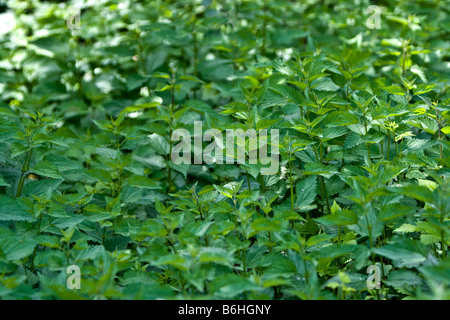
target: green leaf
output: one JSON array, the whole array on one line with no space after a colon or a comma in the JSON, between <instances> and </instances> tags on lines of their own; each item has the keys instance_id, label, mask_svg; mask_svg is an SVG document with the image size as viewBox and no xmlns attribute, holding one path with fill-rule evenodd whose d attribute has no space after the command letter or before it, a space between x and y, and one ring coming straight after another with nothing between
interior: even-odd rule
<instances>
[{"instance_id":1,"label":"green leaf","mask_svg":"<svg viewBox=\"0 0 450 320\"><path fill-rule=\"evenodd\" d=\"M153 181L147 177L141 176L133 176L127 179L126 178L126 183L130 186L139 188L148 189L159 189L160 187Z\"/></svg>"},{"instance_id":2,"label":"green leaf","mask_svg":"<svg viewBox=\"0 0 450 320\"><path fill-rule=\"evenodd\" d=\"M185 263L186 262L185 258L177 254L169 254L171 255L167 255L160 257L155 261L152 264L156 266L167 265L173 266L177 268L182 270L186 270Z\"/></svg>"},{"instance_id":3,"label":"green leaf","mask_svg":"<svg viewBox=\"0 0 450 320\"><path fill-rule=\"evenodd\" d=\"M437 86L433 85L419 84L414 90L414 94L416 95L420 95L431 91Z\"/></svg>"},{"instance_id":4,"label":"green leaf","mask_svg":"<svg viewBox=\"0 0 450 320\"><path fill-rule=\"evenodd\" d=\"M326 225L330 225L341 226L350 225L358 223L358 218L356 214L352 211L350 210L342 210L335 214L331 214L327 215L314 219L316 221L322 224Z\"/></svg>"},{"instance_id":5,"label":"green leaf","mask_svg":"<svg viewBox=\"0 0 450 320\"><path fill-rule=\"evenodd\" d=\"M249 292L263 289L249 280L245 278L239 276L231 273L218 276L212 281L210 289L212 293L219 297L223 299L227 299L238 296L244 292Z\"/></svg>"},{"instance_id":6,"label":"green leaf","mask_svg":"<svg viewBox=\"0 0 450 320\"><path fill-rule=\"evenodd\" d=\"M256 130L266 129L270 127L279 122L279 120L273 119L260 119L256 125Z\"/></svg>"},{"instance_id":7,"label":"green leaf","mask_svg":"<svg viewBox=\"0 0 450 320\"><path fill-rule=\"evenodd\" d=\"M204 81L194 76L190 75L183 75L185 76L180 76L179 79L183 80L187 80L196 82L201 83L205 83Z\"/></svg>"},{"instance_id":8,"label":"green leaf","mask_svg":"<svg viewBox=\"0 0 450 320\"><path fill-rule=\"evenodd\" d=\"M324 91L335 91L339 89L339 85L338 87L330 78L326 77L312 81L312 86L315 90Z\"/></svg>"},{"instance_id":9,"label":"green leaf","mask_svg":"<svg viewBox=\"0 0 450 320\"><path fill-rule=\"evenodd\" d=\"M424 266L420 268L420 271L424 274L426 278L431 280L438 284L444 284L448 285L450 282L450 260L449 258L445 259L447 260L439 261L439 263L435 265Z\"/></svg>"},{"instance_id":10,"label":"green leaf","mask_svg":"<svg viewBox=\"0 0 450 320\"><path fill-rule=\"evenodd\" d=\"M405 122L418 128L422 129L431 134L435 134L439 129L439 125L437 124L435 120L428 118L421 117L416 119L406 120Z\"/></svg>"},{"instance_id":11,"label":"green leaf","mask_svg":"<svg viewBox=\"0 0 450 320\"><path fill-rule=\"evenodd\" d=\"M27 196L29 195L33 195L38 196L47 192L55 190L60 186L63 181L64 180L47 179L44 179L36 181L31 181L26 184L23 189L22 194Z\"/></svg>"},{"instance_id":12,"label":"green leaf","mask_svg":"<svg viewBox=\"0 0 450 320\"><path fill-rule=\"evenodd\" d=\"M379 219L382 221L387 221L398 218L405 215L412 213L415 209L412 207L407 206L398 204L390 204L382 207L379 213Z\"/></svg>"},{"instance_id":13,"label":"green leaf","mask_svg":"<svg viewBox=\"0 0 450 320\"><path fill-rule=\"evenodd\" d=\"M213 185L216 190L221 194L226 197L231 199L233 195L233 194L232 190L227 188L216 185Z\"/></svg>"},{"instance_id":14,"label":"green leaf","mask_svg":"<svg viewBox=\"0 0 450 320\"><path fill-rule=\"evenodd\" d=\"M1 174L0 175L0 186L5 186L9 187L10 185L10 184L6 182Z\"/></svg>"},{"instance_id":15,"label":"green leaf","mask_svg":"<svg viewBox=\"0 0 450 320\"><path fill-rule=\"evenodd\" d=\"M302 207L311 205L314 201L317 194L317 177L315 176L311 176L301 181L296 184L296 206L298 207Z\"/></svg>"},{"instance_id":16,"label":"green leaf","mask_svg":"<svg viewBox=\"0 0 450 320\"><path fill-rule=\"evenodd\" d=\"M134 112L148 109L157 107L161 104L158 102L149 102L151 103L146 103L137 105L129 106L125 108L120 112L119 117L125 114Z\"/></svg>"},{"instance_id":17,"label":"green leaf","mask_svg":"<svg viewBox=\"0 0 450 320\"><path fill-rule=\"evenodd\" d=\"M338 257L347 255L355 251L358 247L357 245L329 245L311 253L312 255L318 259L333 259Z\"/></svg>"},{"instance_id":18,"label":"green leaf","mask_svg":"<svg viewBox=\"0 0 450 320\"><path fill-rule=\"evenodd\" d=\"M346 149L350 149L364 142L361 136L362 135L356 134L358 133L351 132L346 138L344 142L344 148Z\"/></svg>"},{"instance_id":19,"label":"green leaf","mask_svg":"<svg viewBox=\"0 0 450 320\"><path fill-rule=\"evenodd\" d=\"M7 259L10 260L20 260L31 255L32 254L35 247L38 243L39 242L33 239L23 239L25 240L15 241L10 241L10 245L3 249Z\"/></svg>"},{"instance_id":20,"label":"green leaf","mask_svg":"<svg viewBox=\"0 0 450 320\"><path fill-rule=\"evenodd\" d=\"M430 189L424 186L418 185L408 184L410 185L406 185L397 187L388 187L388 189L400 194L410 197L411 197L417 200L429 203L432 203L433 201L432 193Z\"/></svg>"},{"instance_id":21,"label":"green leaf","mask_svg":"<svg viewBox=\"0 0 450 320\"><path fill-rule=\"evenodd\" d=\"M207 263L211 262L231 267L233 263L233 257L232 253L229 252L222 248L213 247L210 247L206 248L202 248L199 254L199 261L203 263Z\"/></svg>"},{"instance_id":22,"label":"green leaf","mask_svg":"<svg viewBox=\"0 0 450 320\"><path fill-rule=\"evenodd\" d=\"M331 165L326 165L315 163L309 163L305 165L305 171L302 173L305 175L316 175L333 176L331 175L338 173L337 168Z\"/></svg>"},{"instance_id":23,"label":"green leaf","mask_svg":"<svg viewBox=\"0 0 450 320\"><path fill-rule=\"evenodd\" d=\"M57 168L52 162L48 161L42 161L37 163L31 171L39 175L56 179L64 179L59 173L58 169Z\"/></svg>"},{"instance_id":24,"label":"green leaf","mask_svg":"<svg viewBox=\"0 0 450 320\"><path fill-rule=\"evenodd\" d=\"M395 288L401 288L407 286L417 286L421 284L422 280L418 275L413 272L404 270L395 270L391 272L390 273L387 281L383 281L386 285L391 286Z\"/></svg>"},{"instance_id":25,"label":"green leaf","mask_svg":"<svg viewBox=\"0 0 450 320\"><path fill-rule=\"evenodd\" d=\"M392 94L404 96L402 95L405 95L404 88L403 90L400 86L394 85L390 85L392 86L384 87L383 89L388 92Z\"/></svg>"},{"instance_id":26,"label":"green leaf","mask_svg":"<svg viewBox=\"0 0 450 320\"><path fill-rule=\"evenodd\" d=\"M175 165L172 161L168 161L167 164L168 166L177 172L181 173L184 177L186 180L190 165L191 164L186 164L182 163Z\"/></svg>"},{"instance_id":27,"label":"green leaf","mask_svg":"<svg viewBox=\"0 0 450 320\"><path fill-rule=\"evenodd\" d=\"M1 107L0 108L0 115L2 115L16 118L20 116L11 110L7 108Z\"/></svg>"},{"instance_id":28,"label":"green leaf","mask_svg":"<svg viewBox=\"0 0 450 320\"><path fill-rule=\"evenodd\" d=\"M331 240L334 236L335 235L330 235L325 233L309 237L306 244L309 247L311 247L317 244L322 243L326 241Z\"/></svg>"},{"instance_id":29,"label":"green leaf","mask_svg":"<svg viewBox=\"0 0 450 320\"><path fill-rule=\"evenodd\" d=\"M33 138L34 145L36 145L41 144L45 142L50 143L56 145L68 147L68 146L65 140L58 136L53 134L54 135L49 135L41 133L39 133L33 136Z\"/></svg>"},{"instance_id":30,"label":"green leaf","mask_svg":"<svg viewBox=\"0 0 450 320\"><path fill-rule=\"evenodd\" d=\"M10 198L4 195L0 195L0 221L32 221L36 219L27 211L31 210L20 200Z\"/></svg>"},{"instance_id":31,"label":"green leaf","mask_svg":"<svg viewBox=\"0 0 450 320\"><path fill-rule=\"evenodd\" d=\"M394 261L397 267L401 267L405 266L410 267L415 267L425 262L428 254L425 246L419 242L413 240L402 238L396 238L394 242L379 248L374 248L373 252L377 254L388 258Z\"/></svg>"},{"instance_id":32,"label":"green leaf","mask_svg":"<svg viewBox=\"0 0 450 320\"><path fill-rule=\"evenodd\" d=\"M325 141L327 141L335 138L340 137L344 135L348 132L348 129L343 127L335 127L333 128L325 128L323 132L322 139L320 140Z\"/></svg>"},{"instance_id":33,"label":"green leaf","mask_svg":"<svg viewBox=\"0 0 450 320\"><path fill-rule=\"evenodd\" d=\"M96 181L106 182L107 183L111 181L112 177L111 178L111 173L105 170L99 169L88 169L84 171L84 174L88 177L93 179Z\"/></svg>"},{"instance_id":34,"label":"green leaf","mask_svg":"<svg viewBox=\"0 0 450 320\"><path fill-rule=\"evenodd\" d=\"M267 218L256 218L251 224L251 229L254 230L250 233L250 237L262 231L277 231L281 230L282 227L278 221L274 221Z\"/></svg>"}]
</instances>

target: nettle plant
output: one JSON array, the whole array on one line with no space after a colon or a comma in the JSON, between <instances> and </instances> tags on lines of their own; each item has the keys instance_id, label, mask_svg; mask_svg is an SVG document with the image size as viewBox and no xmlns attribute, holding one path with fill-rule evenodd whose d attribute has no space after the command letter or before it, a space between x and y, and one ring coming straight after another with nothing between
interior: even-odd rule
<instances>
[{"instance_id":1,"label":"nettle plant","mask_svg":"<svg viewBox=\"0 0 450 320\"><path fill-rule=\"evenodd\" d=\"M446 14L443 2L411 3L407 0L382 5L381 29L366 28L368 1L305 1L170 1L155 0L138 2L103 1L81 7L81 29L67 30L65 7L49 1L7 1L8 13L16 25L0 37L0 225L0 299L444 299L450 299L448 246L450 242L449 127ZM213 140L223 147L223 161L196 161ZM173 162L179 150L178 132L188 133L191 138L185 146L191 162ZM246 132L268 132L267 139L225 139L228 130ZM263 150L277 154L276 173L264 174L271 164L253 156ZM80 267L80 290L66 284L70 266ZM209 131L219 132L224 139L203 139ZM376 269L375 285L366 281Z\"/></svg>"}]
</instances>

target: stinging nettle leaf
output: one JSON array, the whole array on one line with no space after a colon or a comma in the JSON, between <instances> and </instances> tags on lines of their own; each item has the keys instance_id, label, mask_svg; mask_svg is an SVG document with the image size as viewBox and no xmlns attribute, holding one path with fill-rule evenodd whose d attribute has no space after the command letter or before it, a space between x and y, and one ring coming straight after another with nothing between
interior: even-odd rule
<instances>
[{"instance_id":1,"label":"stinging nettle leaf","mask_svg":"<svg viewBox=\"0 0 450 320\"><path fill-rule=\"evenodd\" d=\"M298 207L311 205L314 201L317 194L317 177L315 176L310 176L296 184L296 206Z\"/></svg>"}]
</instances>

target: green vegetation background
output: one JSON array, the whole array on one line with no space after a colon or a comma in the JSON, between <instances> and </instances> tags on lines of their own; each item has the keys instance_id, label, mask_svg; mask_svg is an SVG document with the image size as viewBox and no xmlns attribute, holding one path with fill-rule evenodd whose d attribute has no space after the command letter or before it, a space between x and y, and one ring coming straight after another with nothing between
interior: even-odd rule
<instances>
[{"instance_id":1,"label":"green vegetation background","mask_svg":"<svg viewBox=\"0 0 450 320\"><path fill-rule=\"evenodd\" d=\"M0 299L445 299L450 299L450 260L447 253L450 240L449 128L449 35L448 2L436 0L416 1L231 0L137 1L0 1ZM280 129L280 173L262 177L261 164L211 165L174 165L169 158L174 143L170 138L173 131L182 127L193 133L193 121L203 121L203 129ZM66 269L73 264L81 268L81 289L68 289ZM367 268L373 264L381 269L381 288L369 290ZM380 6L380 29L368 28L375 18L371 5ZM70 16L77 12L68 5L82 4L80 29Z\"/></svg>"}]
</instances>

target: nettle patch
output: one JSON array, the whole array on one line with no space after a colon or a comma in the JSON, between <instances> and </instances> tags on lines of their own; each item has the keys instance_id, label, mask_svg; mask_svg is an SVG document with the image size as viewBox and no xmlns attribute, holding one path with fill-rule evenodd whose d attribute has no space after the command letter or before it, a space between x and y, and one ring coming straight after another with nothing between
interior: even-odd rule
<instances>
[{"instance_id":1,"label":"nettle patch","mask_svg":"<svg viewBox=\"0 0 450 320\"><path fill-rule=\"evenodd\" d=\"M98 1L75 10L51 1L7 1L1 17L13 22L0 37L0 261L0 298L8 299L449 299L450 241L449 125L447 9L442 1L383 3L378 27L367 28L369 1L233 1L151 1L140 2Z\"/></svg>"}]
</instances>

